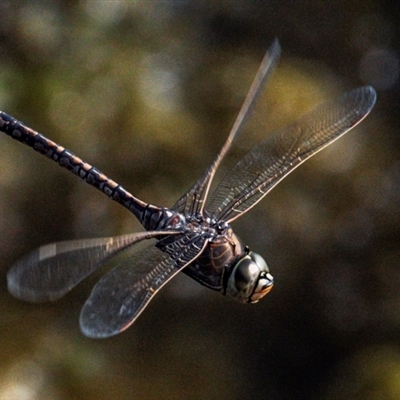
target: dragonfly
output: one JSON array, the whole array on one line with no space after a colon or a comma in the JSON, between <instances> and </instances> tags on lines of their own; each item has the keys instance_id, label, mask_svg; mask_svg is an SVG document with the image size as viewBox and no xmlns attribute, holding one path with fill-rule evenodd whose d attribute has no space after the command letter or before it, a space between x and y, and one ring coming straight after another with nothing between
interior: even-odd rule
<instances>
[{"instance_id":1,"label":"dragonfly","mask_svg":"<svg viewBox=\"0 0 400 400\"><path fill-rule=\"evenodd\" d=\"M30 302L54 301L62 297L84 279L114 257L121 254L123 258L95 284L81 311L79 321L82 334L92 338L106 338L122 332L134 322L161 288L181 271L206 287L230 296L242 303L256 303L270 291L274 282L267 263L261 255L249 249L232 230L231 223L242 216L259 202L283 179L302 163L352 129L368 115L376 102L376 91L370 86L360 87L321 105L309 112L292 124L268 136L245 155L222 179L210 195L210 187L217 170L233 142L252 118L255 104L266 87L267 80L277 63L281 51L279 43L275 39L264 57L239 113L227 138L215 159L198 180L171 208L155 206L136 198L119 184L63 147L5 113L0 111L0 131L51 159L129 210L142 224L144 231L115 237L65 241L42 246L15 263L7 273L8 291L18 299ZM143 241L146 245L141 249L130 253L126 250Z\"/></svg>"}]
</instances>

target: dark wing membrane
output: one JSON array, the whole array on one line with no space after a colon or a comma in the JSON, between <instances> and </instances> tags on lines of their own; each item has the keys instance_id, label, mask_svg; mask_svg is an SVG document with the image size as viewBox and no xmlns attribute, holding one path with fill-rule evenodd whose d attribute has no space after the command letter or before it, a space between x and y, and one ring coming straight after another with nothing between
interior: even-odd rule
<instances>
[{"instance_id":1,"label":"dark wing membrane","mask_svg":"<svg viewBox=\"0 0 400 400\"><path fill-rule=\"evenodd\" d=\"M81 312L80 321L81 330L86 336L94 338L106 338L117 334L129 327L140 314L154 296L164 285L187 265L199 256L207 243L207 239L202 236L193 235L189 236L183 235L177 235L175 241L161 251L157 246L149 247L136 253L130 258L126 259L103 277L96 285Z\"/></svg>"},{"instance_id":2,"label":"dark wing membrane","mask_svg":"<svg viewBox=\"0 0 400 400\"><path fill-rule=\"evenodd\" d=\"M330 102L325 103L305 115L293 124L268 137L254 148L224 177L211 198L207 209L214 218L230 223L247 211L263 198L272 188L303 162L336 140L355 126L366 117L373 107L376 100L376 91L370 86L356 89Z\"/></svg>"},{"instance_id":3,"label":"dark wing membrane","mask_svg":"<svg viewBox=\"0 0 400 400\"><path fill-rule=\"evenodd\" d=\"M174 231L149 231L116 237L93 239L60 242L42 246L12 266L7 275L8 289L12 295L22 300L33 302L53 301L63 296L87 276L96 270L108 259L120 251L142 240L178 233Z\"/></svg>"},{"instance_id":4,"label":"dark wing membrane","mask_svg":"<svg viewBox=\"0 0 400 400\"><path fill-rule=\"evenodd\" d=\"M201 177L189 191L185 195L180 198L173 208L175 210L182 213L186 216L203 212L205 200L207 197L210 186L216 171L238 133L240 133L244 124L248 119L252 112L257 99L265 88L265 84L278 61L280 54L280 46L277 40L275 40L264 57L244 102L228 137L213 163L206 170Z\"/></svg>"}]
</instances>

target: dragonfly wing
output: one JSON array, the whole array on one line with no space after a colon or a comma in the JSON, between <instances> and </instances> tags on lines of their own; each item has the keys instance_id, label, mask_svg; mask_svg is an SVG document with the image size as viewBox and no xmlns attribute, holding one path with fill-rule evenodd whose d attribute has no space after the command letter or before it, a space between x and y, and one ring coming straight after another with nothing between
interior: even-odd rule
<instances>
[{"instance_id":1,"label":"dragonfly wing","mask_svg":"<svg viewBox=\"0 0 400 400\"><path fill-rule=\"evenodd\" d=\"M33 302L53 301L63 296L87 276L96 270L110 257L140 241L155 237L178 233L175 231L149 231L115 237L58 242L40 247L12 266L7 275L8 289L12 295L22 300Z\"/></svg>"},{"instance_id":2,"label":"dragonfly wing","mask_svg":"<svg viewBox=\"0 0 400 400\"><path fill-rule=\"evenodd\" d=\"M374 106L376 99L376 92L372 87L366 86L349 92L333 101L325 103L300 118L297 122L268 137L254 148L243 158L236 165L225 177L214 192L207 209L213 217L230 223L247 211L265 196L270 190L303 162L336 140L355 126L365 118Z\"/></svg>"},{"instance_id":3,"label":"dragonfly wing","mask_svg":"<svg viewBox=\"0 0 400 400\"><path fill-rule=\"evenodd\" d=\"M244 102L229 135L217 156L211 165L206 170L201 177L189 191L177 201L173 209L186 215L202 213L204 206L212 180L218 167L231 146L233 141L251 114L255 104L260 95L265 88L265 83L276 65L280 55L281 50L278 41L275 39L263 59Z\"/></svg>"},{"instance_id":4,"label":"dragonfly wing","mask_svg":"<svg viewBox=\"0 0 400 400\"><path fill-rule=\"evenodd\" d=\"M161 250L157 246L149 247L136 253L130 258L125 260L105 275L96 285L81 312L80 321L81 330L86 336L94 338L106 338L117 334L129 327L139 315L158 291L187 265L199 256L207 243L207 239L202 236L194 235L178 235L174 241Z\"/></svg>"}]
</instances>

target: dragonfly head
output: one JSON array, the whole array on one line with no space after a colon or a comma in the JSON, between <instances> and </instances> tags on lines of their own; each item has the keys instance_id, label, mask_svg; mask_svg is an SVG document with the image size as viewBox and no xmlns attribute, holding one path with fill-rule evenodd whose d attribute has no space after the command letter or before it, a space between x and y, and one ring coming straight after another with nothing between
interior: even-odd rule
<instances>
[{"instance_id":1,"label":"dragonfly head","mask_svg":"<svg viewBox=\"0 0 400 400\"><path fill-rule=\"evenodd\" d=\"M243 303L256 303L272 289L273 283L273 278L265 261L260 255L254 252L250 252L239 259L233 267L227 282L227 292L234 298Z\"/></svg>"}]
</instances>

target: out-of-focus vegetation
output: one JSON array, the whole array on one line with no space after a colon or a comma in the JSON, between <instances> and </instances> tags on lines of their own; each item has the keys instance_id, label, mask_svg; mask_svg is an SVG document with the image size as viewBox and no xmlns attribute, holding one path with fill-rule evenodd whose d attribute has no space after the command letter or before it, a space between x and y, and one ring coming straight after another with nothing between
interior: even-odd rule
<instances>
[{"instance_id":1,"label":"out-of-focus vegetation","mask_svg":"<svg viewBox=\"0 0 400 400\"><path fill-rule=\"evenodd\" d=\"M266 49L274 37L279 37L284 53L265 97L265 116L245 139L238 142L225 163L228 169L248 147L318 103L354 87L372 83L378 91L378 102L372 113L359 127L287 178L265 200L233 226L250 247L265 256L277 281L269 297L253 307L233 303L182 275L169 284L128 331L110 340L97 341L84 338L78 328L79 311L95 279L81 285L55 304L31 305L16 301L6 291L6 271L19 257L40 245L59 240L117 235L141 229L128 212L56 165L6 136L0 136L0 242L2 283L0 287L0 400L71 399L400 399L400 188L399 3L378 1L191 1L0 1L0 108L71 150L109 175L138 197L155 204L169 206L192 184L213 158L226 137Z\"/></svg>"}]
</instances>

